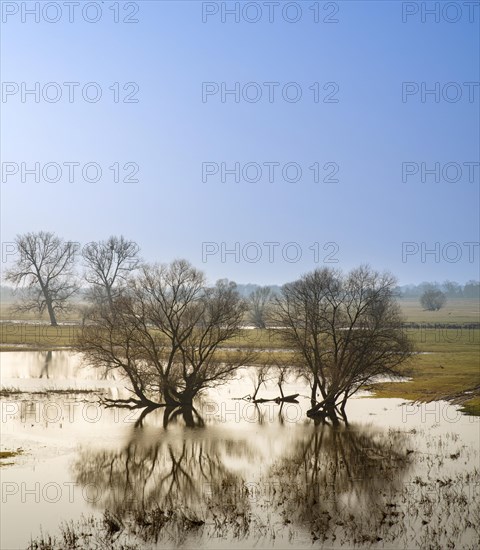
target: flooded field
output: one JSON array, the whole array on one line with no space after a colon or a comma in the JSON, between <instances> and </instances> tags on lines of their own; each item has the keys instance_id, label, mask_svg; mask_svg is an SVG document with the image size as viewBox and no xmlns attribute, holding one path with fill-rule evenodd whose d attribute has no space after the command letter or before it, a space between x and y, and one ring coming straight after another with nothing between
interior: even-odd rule
<instances>
[{"instance_id":1,"label":"flooded field","mask_svg":"<svg viewBox=\"0 0 480 550\"><path fill-rule=\"evenodd\" d=\"M1 549L40 548L196 548L324 548L357 547L400 548L478 548L480 540L480 418L462 415L455 407L441 401L418 406L398 399L372 399L364 394L350 400L347 406L348 425L316 424L306 417L309 389L292 379L284 388L287 394L299 393L298 403L250 403L239 398L252 393L251 370L243 369L235 381L206 393L193 411L158 409L148 414L100 405L99 395L116 398L128 395L121 379L105 378L101 372L81 365L81 357L66 351L46 352L5 352L0 354L1 384L3 389L1 450L20 450L18 455L2 461L1 476L2 492ZM258 396L272 399L279 394L274 382L261 388Z\"/></svg>"}]
</instances>

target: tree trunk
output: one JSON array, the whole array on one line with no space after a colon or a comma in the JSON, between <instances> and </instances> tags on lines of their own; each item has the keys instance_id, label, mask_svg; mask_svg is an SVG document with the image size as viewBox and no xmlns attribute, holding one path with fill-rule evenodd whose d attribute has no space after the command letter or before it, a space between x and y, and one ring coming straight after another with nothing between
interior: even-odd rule
<instances>
[{"instance_id":1,"label":"tree trunk","mask_svg":"<svg viewBox=\"0 0 480 550\"><path fill-rule=\"evenodd\" d=\"M312 408L315 407L316 402L317 386L317 379L315 378L312 386L311 399L311 404Z\"/></svg>"},{"instance_id":2,"label":"tree trunk","mask_svg":"<svg viewBox=\"0 0 480 550\"><path fill-rule=\"evenodd\" d=\"M50 319L51 326L58 326L53 306L47 290L44 291L45 295L46 303L48 312Z\"/></svg>"},{"instance_id":3,"label":"tree trunk","mask_svg":"<svg viewBox=\"0 0 480 550\"><path fill-rule=\"evenodd\" d=\"M346 405L348 398L348 392L346 391L344 395L344 397L342 401L340 409L342 413L343 414L345 410Z\"/></svg>"},{"instance_id":4,"label":"tree trunk","mask_svg":"<svg viewBox=\"0 0 480 550\"><path fill-rule=\"evenodd\" d=\"M193 392L189 392L185 391L181 396L181 406L184 407L189 408L193 407L193 400L195 395Z\"/></svg>"},{"instance_id":5,"label":"tree trunk","mask_svg":"<svg viewBox=\"0 0 480 550\"><path fill-rule=\"evenodd\" d=\"M171 408L177 407L180 405L180 401L179 401L177 392L166 386L163 390L163 396L167 407L173 407Z\"/></svg>"},{"instance_id":6,"label":"tree trunk","mask_svg":"<svg viewBox=\"0 0 480 550\"><path fill-rule=\"evenodd\" d=\"M193 415L194 411L194 407L186 407L186 406L181 408L182 412L182 415L186 426L190 428L192 428L196 427L196 423Z\"/></svg>"},{"instance_id":7,"label":"tree trunk","mask_svg":"<svg viewBox=\"0 0 480 550\"><path fill-rule=\"evenodd\" d=\"M345 425L346 426L348 427L349 425L348 418L345 412L346 411L342 409L341 411L341 415Z\"/></svg>"},{"instance_id":8,"label":"tree trunk","mask_svg":"<svg viewBox=\"0 0 480 550\"><path fill-rule=\"evenodd\" d=\"M197 393L196 389L187 388L182 392L180 392L174 388L166 386L163 392L165 403L168 407L193 407L193 400Z\"/></svg>"},{"instance_id":9,"label":"tree trunk","mask_svg":"<svg viewBox=\"0 0 480 550\"><path fill-rule=\"evenodd\" d=\"M340 422L337 415L334 402L329 402L325 404L325 410L326 414L331 421L334 426L339 426Z\"/></svg>"},{"instance_id":10,"label":"tree trunk","mask_svg":"<svg viewBox=\"0 0 480 550\"><path fill-rule=\"evenodd\" d=\"M113 310L113 302L111 290L111 287L107 284L106 286L107 298L109 306L110 309Z\"/></svg>"},{"instance_id":11,"label":"tree trunk","mask_svg":"<svg viewBox=\"0 0 480 550\"><path fill-rule=\"evenodd\" d=\"M50 320L51 326L58 326L51 297L48 289L48 285L44 283L37 269L37 279L42 291L45 301Z\"/></svg>"},{"instance_id":12,"label":"tree trunk","mask_svg":"<svg viewBox=\"0 0 480 550\"><path fill-rule=\"evenodd\" d=\"M324 418L328 416L332 421L333 425L338 425L339 423L338 417L336 413L335 406L336 400L330 397L326 399L319 403L316 403L311 409L307 411L307 416L311 418L319 417Z\"/></svg>"}]
</instances>

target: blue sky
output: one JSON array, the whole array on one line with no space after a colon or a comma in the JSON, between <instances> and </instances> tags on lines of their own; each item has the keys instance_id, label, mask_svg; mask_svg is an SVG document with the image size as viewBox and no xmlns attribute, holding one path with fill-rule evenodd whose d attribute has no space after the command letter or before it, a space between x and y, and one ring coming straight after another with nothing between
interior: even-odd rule
<instances>
[{"instance_id":1,"label":"blue sky","mask_svg":"<svg viewBox=\"0 0 480 550\"><path fill-rule=\"evenodd\" d=\"M462 1L456 13L440 1L439 22L421 12L436 2L359 1L317 2L292 2L284 17L285 1L276 6L274 21L269 23L266 2L252 2L246 16L239 1L240 23L230 15L222 22L222 8L235 8L235 2L161 1L91 3L86 18L102 14L98 22L87 22L78 7L71 24L64 2L57 2L62 12L41 12L39 24L28 14L22 23L22 6L34 7L35 2L2 2L1 57L2 70L1 137L2 171L19 167L18 174L1 174L1 243L11 242L17 233L45 229L82 244L120 233L139 242L145 260L167 261L183 256L206 271L211 280L225 276L238 281L281 284L333 258L345 270L364 262L396 274L401 284L450 279L462 282L479 276L479 165L480 135L479 6L470 14ZM35 163L63 165L60 181L53 183L26 174L22 183L22 164L31 169ZM250 173L261 167L260 181L221 179L221 163L228 169L251 163ZM115 162L138 164L138 182L113 181ZM222 100L220 91L201 100L204 81L231 89L240 83L239 103L231 93ZM98 182L84 181L81 168L95 161L103 172ZM81 90L90 81L103 91L98 103L84 101ZM421 182L422 162L428 170L439 163L440 182L429 176ZM56 91L56 82L63 93L58 102L46 102L41 94ZM281 173L286 163L296 163L285 173L292 180L299 165L302 174L299 181L285 181ZM21 88L33 88L39 82L40 102L30 93L22 103ZM133 12L138 23L114 23L116 5L121 20ZM439 83L439 102L432 93L422 99L421 90ZM202 182L202 162L220 170ZM403 82L411 82L419 89L402 100ZM64 162L80 162L71 183ZM419 171L402 181L402 162ZM263 94L257 103L245 101L242 91L249 97L259 88ZM79 82L71 104L65 82ZM269 181L266 163L276 163L274 181ZM321 181L338 166L337 182ZM137 90L134 103L123 103L124 94ZM282 90L290 98L301 89L302 98L296 102L284 100ZM272 103L265 82L277 82ZM324 103L325 95L336 90L337 103ZM119 83L120 102L114 101L114 82ZM219 9L202 23L202 11ZM320 181L314 182L313 164L318 163ZM318 6L320 21L316 24L311 6ZM257 23L245 21L261 13ZM285 21L301 13L296 23ZM320 101L313 101L316 85ZM62 15L57 23L45 21ZM124 91L124 83L136 83Z\"/></svg>"}]
</instances>

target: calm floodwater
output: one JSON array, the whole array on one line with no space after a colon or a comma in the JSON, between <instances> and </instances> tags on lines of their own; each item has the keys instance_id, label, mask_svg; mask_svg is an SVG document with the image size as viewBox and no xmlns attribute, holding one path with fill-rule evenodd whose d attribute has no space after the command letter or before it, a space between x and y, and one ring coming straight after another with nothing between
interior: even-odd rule
<instances>
[{"instance_id":1,"label":"calm floodwater","mask_svg":"<svg viewBox=\"0 0 480 550\"><path fill-rule=\"evenodd\" d=\"M139 548L169 547L200 548L372 547L387 548L477 548L480 544L480 418L467 417L445 402L417 406L395 399L352 398L347 410L350 426L335 429L328 425L316 426L304 416L309 400L299 397L299 404L253 404L233 399L252 393L251 371L244 369L236 380L205 395L190 419L175 414L166 420L162 408L139 420L140 412L103 408L94 394L34 394L44 389L103 389L109 397L126 396L123 380L105 379L99 371L82 366L80 357L69 352L0 352L1 386L25 391L2 399L1 450L22 448L24 452L0 469L2 490L1 549L25 548L42 533L58 534L61 522L81 521L84 529L93 525L86 518L97 517L101 525L106 508L121 528L112 537L119 543L137 543ZM274 383L259 391L260 397L277 397L278 391ZM285 392L308 395L308 388L291 382ZM93 549L97 543L94 533L90 538Z\"/></svg>"}]
</instances>

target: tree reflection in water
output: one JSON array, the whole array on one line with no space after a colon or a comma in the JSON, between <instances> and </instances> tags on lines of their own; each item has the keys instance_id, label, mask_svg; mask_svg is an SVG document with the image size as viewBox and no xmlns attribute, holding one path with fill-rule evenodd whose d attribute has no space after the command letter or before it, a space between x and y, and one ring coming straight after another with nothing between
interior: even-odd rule
<instances>
[{"instance_id":1,"label":"tree reflection in water","mask_svg":"<svg viewBox=\"0 0 480 550\"><path fill-rule=\"evenodd\" d=\"M279 419L276 426L277 455L265 460L265 448L255 443L254 430L240 430L241 436L231 427L206 426L196 410L158 409L150 415L146 412L132 429L127 442L122 448L114 450L82 449L73 467L76 482L84 487L95 487L97 508L107 510L118 526L118 530L150 542L166 538L178 543L191 534L204 539L219 536L235 539L253 537L257 539L295 530L313 539L334 540L341 536L352 543L376 539L384 524L391 520L394 505L390 499L397 491L408 466L404 433L375 432L363 427L336 427L328 424L284 427ZM150 418L160 420L164 428L151 426Z\"/></svg>"},{"instance_id":2,"label":"tree reflection in water","mask_svg":"<svg viewBox=\"0 0 480 550\"><path fill-rule=\"evenodd\" d=\"M39 378L50 378L49 373L49 367L52 361L52 351L50 350L45 353L45 357L41 372L40 373Z\"/></svg>"},{"instance_id":3,"label":"tree reflection in water","mask_svg":"<svg viewBox=\"0 0 480 550\"><path fill-rule=\"evenodd\" d=\"M95 505L108 510L123 526L130 521L141 528L144 538L156 540L162 527L168 522L170 528L177 526L177 531L170 531L171 538L182 537L182 531L221 521L227 522L238 530L245 530L248 511L248 502L242 477L225 465L227 461L241 461L248 457L253 458L254 453L245 439L234 441L217 434L210 437L208 428L203 430L193 429L171 434L168 430L144 426L146 411L132 429L125 446L118 450L103 450L83 449L73 467L77 484L93 487L99 498ZM157 409L153 414L161 418L163 426L175 424L181 419L187 427L204 427L203 420L195 409Z\"/></svg>"},{"instance_id":4,"label":"tree reflection in water","mask_svg":"<svg viewBox=\"0 0 480 550\"><path fill-rule=\"evenodd\" d=\"M394 502L403 489L402 481L409 467L406 450L406 434L402 432L385 432L351 426L344 427L319 424L296 448L274 464L268 473L273 485L271 504L278 509L285 523L291 523L298 528L307 530L313 540L334 541L341 538L343 544L363 544L382 540L386 529L391 531L400 515Z\"/></svg>"}]
</instances>

